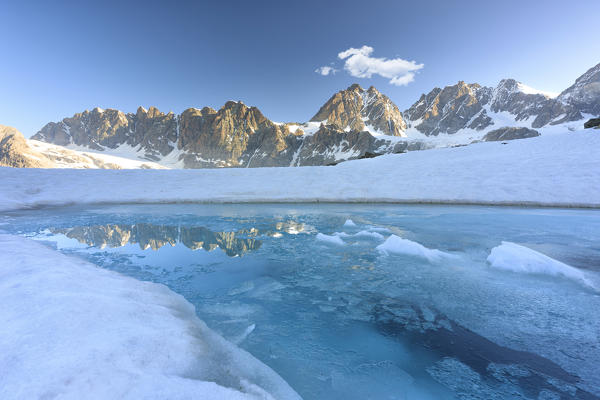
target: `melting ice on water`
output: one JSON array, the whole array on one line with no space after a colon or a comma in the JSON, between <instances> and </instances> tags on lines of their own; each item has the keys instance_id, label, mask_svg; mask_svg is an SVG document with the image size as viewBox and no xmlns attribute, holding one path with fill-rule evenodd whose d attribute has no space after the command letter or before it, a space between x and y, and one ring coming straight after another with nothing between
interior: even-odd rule
<instances>
[{"instance_id":1,"label":"melting ice on water","mask_svg":"<svg viewBox=\"0 0 600 400\"><path fill-rule=\"evenodd\" d=\"M600 212L588 210L545 210L506 208L368 205L190 206L129 206L59 211L56 215L31 213L12 216L10 226L13 231L55 244L62 252L73 253L105 267L141 279L164 283L195 305L198 316L214 329L277 371L304 399L554 399L600 398L600 339L600 295L566 276L581 276L597 286L600 266ZM574 269L561 275L523 274L498 268L498 247L510 241Z\"/></svg>"}]
</instances>

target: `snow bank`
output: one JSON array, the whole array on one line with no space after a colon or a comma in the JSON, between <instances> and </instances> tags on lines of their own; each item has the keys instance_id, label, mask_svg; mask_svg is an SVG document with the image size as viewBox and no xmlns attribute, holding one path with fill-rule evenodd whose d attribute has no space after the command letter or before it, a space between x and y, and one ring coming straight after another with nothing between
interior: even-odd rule
<instances>
[{"instance_id":1,"label":"snow bank","mask_svg":"<svg viewBox=\"0 0 600 400\"><path fill-rule=\"evenodd\" d=\"M186 170L47 170L0 168L0 210L80 203L166 203L189 202L372 202L494 204L600 207L600 158L592 149L600 148L600 135L596 132L581 131L546 135L518 141L479 143L463 147L424 150L346 162L333 166L285 168Z\"/></svg>"},{"instance_id":2,"label":"snow bank","mask_svg":"<svg viewBox=\"0 0 600 400\"><path fill-rule=\"evenodd\" d=\"M432 262L436 262L448 257L454 257L454 256L436 249L430 249L416 242L406 239L401 238L395 235L392 235L387 238L385 242L375 248L385 254L391 253L407 255L422 258Z\"/></svg>"},{"instance_id":3,"label":"snow bank","mask_svg":"<svg viewBox=\"0 0 600 400\"><path fill-rule=\"evenodd\" d=\"M587 286L596 289L592 283L586 279L582 271L531 249L511 242L507 242L503 241L501 245L493 248L488 256L487 260L491 267L520 273L539 274L564 277L582 283Z\"/></svg>"},{"instance_id":4,"label":"snow bank","mask_svg":"<svg viewBox=\"0 0 600 400\"><path fill-rule=\"evenodd\" d=\"M329 244L340 245L345 245L345 243L341 238L339 235L328 235L320 233L319 232L316 236L316 240L322 241Z\"/></svg>"},{"instance_id":5,"label":"snow bank","mask_svg":"<svg viewBox=\"0 0 600 400\"><path fill-rule=\"evenodd\" d=\"M95 266L79 259L68 257L28 239L0 234L0 333L0 399L39 399L43 398L84 399L299 399L298 395L274 372L247 353L220 337L197 318L192 305L162 285L139 281Z\"/></svg>"}]
</instances>

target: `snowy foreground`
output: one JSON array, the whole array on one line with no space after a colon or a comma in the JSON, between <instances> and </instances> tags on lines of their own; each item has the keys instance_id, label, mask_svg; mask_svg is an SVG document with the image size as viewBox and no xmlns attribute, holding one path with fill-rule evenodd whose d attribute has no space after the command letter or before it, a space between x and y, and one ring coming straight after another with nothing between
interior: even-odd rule
<instances>
[{"instance_id":1,"label":"snowy foreground","mask_svg":"<svg viewBox=\"0 0 600 400\"><path fill-rule=\"evenodd\" d=\"M377 202L499 204L600 207L600 158L595 150L600 148L600 134L596 131L577 131L511 141L504 144L497 142L482 143L461 147L427 150L346 162L333 167L272 168L201 170L45 170L0 168L0 210L56 205L130 202L134 203L205 202Z\"/></svg>"},{"instance_id":2,"label":"snowy foreground","mask_svg":"<svg viewBox=\"0 0 600 400\"><path fill-rule=\"evenodd\" d=\"M298 395L273 371L249 354L230 343L212 331L196 317L193 306L163 285L139 281L95 266L79 259L68 257L28 239L0 234L0 319L3 323L0 337L0 399L38 399L47 398L80 399L83 393L86 399L208 399L299 399Z\"/></svg>"}]
</instances>

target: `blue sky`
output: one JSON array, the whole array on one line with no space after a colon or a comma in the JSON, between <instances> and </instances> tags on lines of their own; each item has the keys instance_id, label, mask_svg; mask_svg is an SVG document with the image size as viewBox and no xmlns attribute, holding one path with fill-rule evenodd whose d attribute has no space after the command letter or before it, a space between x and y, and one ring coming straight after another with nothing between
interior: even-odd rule
<instances>
[{"instance_id":1,"label":"blue sky","mask_svg":"<svg viewBox=\"0 0 600 400\"><path fill-rule=\"evenodd\" d=\"M217 108L230 99L259 107L266 116L276 121L307 121L333 93L356 82L365 87L374 85L404 110L432 87L456 83L459 79L494 86L501 78L512 77L537 89L560 92L589 68L600 62L600 37L597 18L600 13L600 1L410 1L257 1L195 2L111 1L91 2L39 1L4 1L1 9L0 40L2 59L0 68L0 124L14 126L30 137L45 124L96 106L134 112L139 105L180 112L189 107L209 106ZM370 79L350 76L338 54L350 48L372 47L369 57L414 61L423 68L413 70L414 80L402 86L391 84L393 78L372 74ZM324 77L314 71L331 63L339 72Z\"/></svg>"}]
</instances>

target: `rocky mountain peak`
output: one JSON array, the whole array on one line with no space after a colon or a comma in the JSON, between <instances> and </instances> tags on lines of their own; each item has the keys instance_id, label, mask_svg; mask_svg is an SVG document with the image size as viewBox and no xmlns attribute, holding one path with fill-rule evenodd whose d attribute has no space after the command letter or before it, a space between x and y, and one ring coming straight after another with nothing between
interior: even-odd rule
<instances>
[{"instance_id":1,"label":"rocky mountain peak","mask_svg":"<svg viewBox=\"0 0 600 400\"><path fill-rule=\"evenodd\" d=\"M164 113L159 110L155 107L154 106L150 106L148 110L147 115L148 118L152 118L161 117L165 115Z\"/></svg>"},{"instance_id":2,"label":"rocky mountain peak","mask_svg":"<svg viewBox=\"0 0 600 400\"><path fill-rule=\"evenodd\" d=\"M353 91L364 92L364 90L358 83L354 83L345 90L348 91Z\"/></svg>"},{"instance_id":3,"label":"rocky mountain peak","mask_svg":"<svg viewBox=\"0 0 600 400\"><path fill-rule=\"evenodd\" d=\"M587 71L575 81L575 83L560 94L557 98L559 102L576 109L581 113L586 113L596 115L600 115L600 63Z\"/></svg>"},{"instance_id":4,"label":"rocky mountain peak","mask_svg":"<svg viewBox=\"0 0 600 400\"><path fill-rule=\"evenodd\" d=\"M382 94L372 86L366 92L359 84L353 84L345 90L336 93L324 104L311 120L313 122L320 122L333 125L344 131L353 130L360 131L367 130L374 133L396 136L405 136L406 125L399 109L388 97Z\"/></svg>"},{"instance_id":5,"label":"rocky mountain peak","mask_svg":"<svg viewBox=\"0 0 600 400\"><path fill-rule=\"evenodd\" d=\"M457 84L441 88L436 88L426 95L422 95L418 102L404 112L404 116L410 121L410 125L426 135L437 135L441 133L454 133L463 128L482 129L489 124L489 119L482 111L484 106L489 100L491 93L490 88L485 88L477 84L469 84L459 80Z\"/></svg>"},{"instance_id":6,"label":"rocky mountain peak","mask_svg":"<svg viewBox=\"0 0 600 400\"><path fill-rule=\"evenodd\" d=\"M496 89L497 90L515 91L519 90L519 84L516 80L511 78L506 78L508 79L502 79L497 86Z\"/></svg>"}]
</instances>

